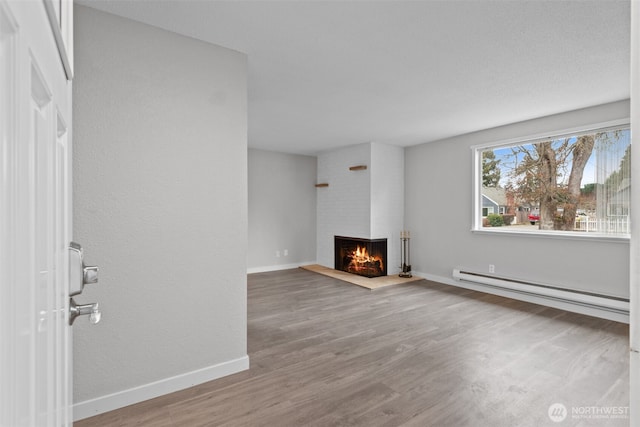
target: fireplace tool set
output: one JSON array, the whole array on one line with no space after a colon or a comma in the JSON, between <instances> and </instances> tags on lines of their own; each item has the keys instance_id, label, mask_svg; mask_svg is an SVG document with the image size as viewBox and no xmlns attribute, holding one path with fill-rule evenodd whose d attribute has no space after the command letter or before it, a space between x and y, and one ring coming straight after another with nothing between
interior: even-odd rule
<instances>
[{"instance_id":1,"label":"fireplace tool set","mask_svg":"<svg viewBox=\"0 0 640 427\"><path fill-rule=\"evenodd\" d=\"M410 261L410 232L405 230L400 232L401 248L401 271L399 274L400 277L412 277Z\"/></svg>"}]
</instances>

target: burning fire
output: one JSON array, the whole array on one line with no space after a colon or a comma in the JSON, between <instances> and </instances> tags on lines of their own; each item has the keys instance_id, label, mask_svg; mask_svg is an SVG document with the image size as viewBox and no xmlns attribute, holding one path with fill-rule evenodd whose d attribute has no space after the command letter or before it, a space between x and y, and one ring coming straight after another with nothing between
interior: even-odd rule
<instances>
[{"instance_id":1,"label":"burning fire","mask_svg":"<svg viewBox=\"0 0 640 427\"><path fill-rule=\"evenodd\" d=\"M356 250L351 252L351 260L348 267L348 271L357 273L360 272L373 270L374 271L384 271L383 260L380 256L373 256L368 253L366 247L357 246Z\"/></svg>"}]
</instances>

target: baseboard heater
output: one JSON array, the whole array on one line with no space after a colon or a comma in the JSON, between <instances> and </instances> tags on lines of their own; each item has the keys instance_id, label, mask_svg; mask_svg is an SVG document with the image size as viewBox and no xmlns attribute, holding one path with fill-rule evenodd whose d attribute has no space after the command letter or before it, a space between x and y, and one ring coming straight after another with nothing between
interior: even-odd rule
<instances>
[{"instance_id":1,"label":"baseboard heater","mask_svg":"<svg viewBox=\"0 0 640 427\"><path fill-rule=\"evenodd\" d=\"M534 297L540 297L566 304L570 304L612 313L616 319L620 316L628 318L629 312L629 300L623 298L604 295L582 291L571 290L543 284L509 278L500 277L488 274L466 271L459 269L453 269L453 279L461 281L509 291ZM603 317L610 318L608 315Z\"/></svg>"}]
</instances>

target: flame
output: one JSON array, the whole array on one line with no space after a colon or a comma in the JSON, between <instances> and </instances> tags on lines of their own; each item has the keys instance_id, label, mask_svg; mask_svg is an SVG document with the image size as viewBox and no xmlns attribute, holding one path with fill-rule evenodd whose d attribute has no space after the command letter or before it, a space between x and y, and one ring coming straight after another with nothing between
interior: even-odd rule
<instances>
[{"instance_id":1,"label":"flame","mask_svg":"<svg viewBox=\"0 0 640 427\"><path fill-rule=\"evenodd\" d=\"M380 271L384 271L383 261L382 257L373 255L373 256L368 253L366 247L361 247L358 245L355 251L352 251L351 256L351 261L348 267L348 271L357 272L367 271L373 268Z\"/></svg>"}]
</instances>

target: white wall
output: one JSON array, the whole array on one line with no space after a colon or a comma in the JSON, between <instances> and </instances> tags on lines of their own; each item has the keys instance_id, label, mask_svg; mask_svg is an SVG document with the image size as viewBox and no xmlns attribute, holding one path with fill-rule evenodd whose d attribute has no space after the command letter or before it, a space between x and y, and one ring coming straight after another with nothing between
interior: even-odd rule
<instances>
[{"instance_id":1,"label":"white wall","mask_svg":"<svg viewBox=\"0 0 640 427\"><path fill-rule=\"evenodd\" d=\"M248 272L267 271L316 263L316 184L317 162L316 157L279 153L261 150L249 149L248 153Z\"/></svg>"},{"instance_id":2,"label":"white wall","mask_svg":"<svg viewBox=\"0 0 640 427\"><path fill-rule=\"evenodd\" d=\"M472 151L470 147L474 145L585 125L589 125L629 117L629 100L510 125L407 148L405 154L406 179L405 212L406 227L412 231L411 252L413 270L445 281L451 279L452 269L459 267L481 272L488 272L488 264L494 264L497 275L531 280L563 287L623 297L629 297L629 243L553 238L541 236L491 235L472 233Z\"/></svg>"},{"instance_id":3,"label":"white wall","mask_svg":"<svg viewBox=\"0 0 640 427\"><path fill-rule=\"evenodd\" d=\"M371 238L387 238L388 251L387 272L390 276L399 272L400 260L400 232L403 228L404 220L404 148L376 143L372 143L371 149Z\"/></svg>"},{"instance_id":4,"label":"white wall","mask_svg":"<svg viewBox=\"0 0 640 427\"><path fill-rule=\"evenodd\" d=\"M246 316L247 202L247 154L246 55L78 5L75 22L74 139L74 238L86 247L86 262L100 265L100 283L86 288L77 302L100 302L103 313L102 323L92 326L82 317L74 324L74 398L78 418L247 368Z\"/></svg>"},{"instance_id":5,"label":"white wall","mask_svg":"<svg viewBox=\"0 0 640 427\"><path fill-rule=\"evenodd\" d=\"M317 183L329 183L328 187L317 188L317 260L319 264L330 268L334 267L334 235L353 237L370 238L371 205L370 182L370 169L371 153L369 144L361 144L319 154L318 159L318 166ZM358 165L368 165L368 170L350 171L349 167Z\"/></svg>"},{"instance_id":6,"label":"white wall","mask_svg":"<svg viewBox=\"0 0 640 427\"><path fill-rule=\"evenodd\" d=\"M318 183L328 183L330 187L318 188L317 209L318 227L317 236L317 258L319 264L334 268L334 235L372 239L379 238L387 238L387 271L389 275L397 273L400 262L399 235L403 227L404 211L404 148L376 143L367 143L330 151L318 155ZM350 166L366 165L368 169L351 171Z\"/></svg>"}]
</instances>

